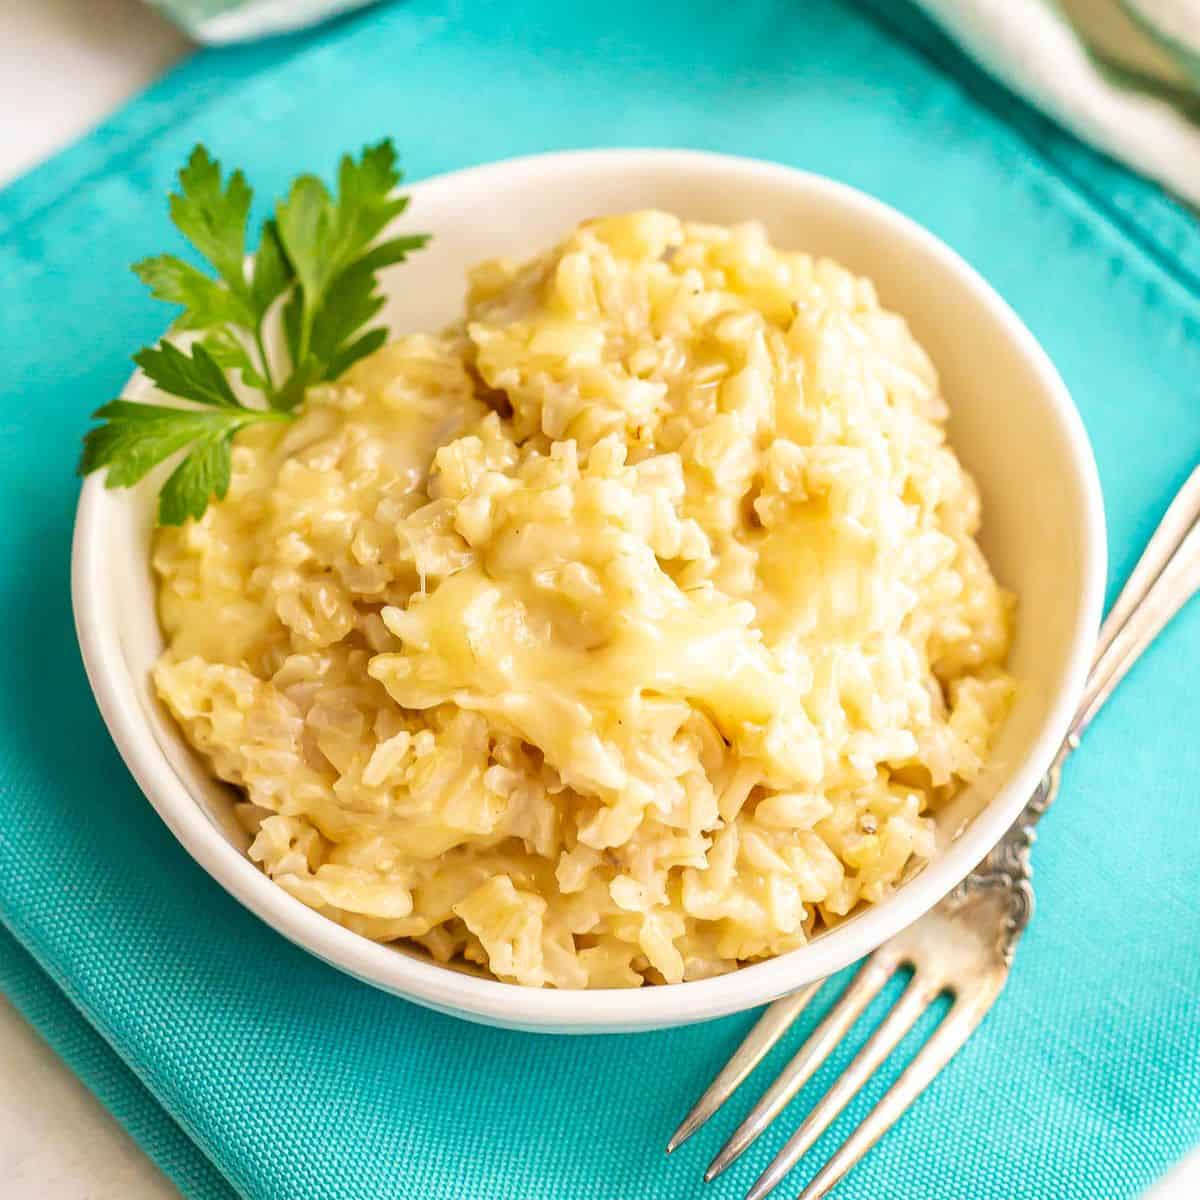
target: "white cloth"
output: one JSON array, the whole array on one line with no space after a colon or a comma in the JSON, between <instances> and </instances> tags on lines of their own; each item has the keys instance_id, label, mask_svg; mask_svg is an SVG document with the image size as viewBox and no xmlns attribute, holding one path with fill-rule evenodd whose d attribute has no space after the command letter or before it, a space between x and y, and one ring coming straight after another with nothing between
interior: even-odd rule
<instances>
[{"instance_id":1,"label":"white cloth","mask_svg":"<svg viewBox=\"0 0 1200 1200\"><path fill-rule=\"evenodd\" d=\"M148 0L198 41L214 44L241 42L293 31L367 4L375 0L220 0L216 4L209 0Z\"/></svg>"},{"instance_id":2,"label":"white cloth","mask_svg":"<svg viewBox=\"0 0 1200 1200\"><path fill-rule=\"evenodd\" d=\"M1157 181L1193 205L1200 206L1200 127L1169 101L1106 69L1088 47L1067 15L1072 6L1061 7L1045 0L919 0L928 13L988 72L1085 141ZM1177 71L1170 81L1183 88L1200 61L1200 0L1122 0L1089 0L1092 14L1105 3L1112 5L1108 49L1115 38L1152 42L1154 52L1174 61Z\"/></svg>"}]
</instances>

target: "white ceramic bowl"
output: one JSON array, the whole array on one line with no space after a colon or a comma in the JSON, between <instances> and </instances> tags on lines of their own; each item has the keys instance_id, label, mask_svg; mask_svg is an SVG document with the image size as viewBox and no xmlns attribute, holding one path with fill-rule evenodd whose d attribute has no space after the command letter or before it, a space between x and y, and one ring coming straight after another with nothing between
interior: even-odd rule
<instances>
[{"instance_id":1,"label":"white ceramic bowl","mask_svg":"<svg viewBox=\"0 0 1200 1200\"><path fill-rule=\"evenodd\" d=\"M1053 365L1012 311L970 267L931 234L876 200L835 182L768 163L684 151L620 150L562 153L501 162L415 184L405 225L434 232L432 246L393 274L386 319L395 330L438 328L459 314L465 267L484 256L532 254L590 215L653 206L711 222L763 219L777 245L830 255L875 280L885 304L905 315L938 366L952 408L952 443L983 489L984 547L1001 580L1019 594L1019 607L1011 667L1021 686L985 776L939 818L942 847L930 864L888 899L793 952L719 978L636 990L555 991L527 989L451 969L404 950L369 942L315 913L268 880L244 855L245 838L232 818L230 793L213 781L160 708L149 687L149 671L161 648L148 561L152 488L111 492L93 475L83 486L75 532L72 588L78 633L89 678L116 744L149 800L194 859L243 904L293 942L362 980L441 1011L497 1025L557 1032L633 1031L683 1024L751 1008L853 962L921 915L962 879L1012 822L1063 738L1090 662L1101 606L1106 557L1102 505L1093 457L1077 411ZM146 394L146 384L135 377L126 395Z\"/></svg>"}]
</instances>

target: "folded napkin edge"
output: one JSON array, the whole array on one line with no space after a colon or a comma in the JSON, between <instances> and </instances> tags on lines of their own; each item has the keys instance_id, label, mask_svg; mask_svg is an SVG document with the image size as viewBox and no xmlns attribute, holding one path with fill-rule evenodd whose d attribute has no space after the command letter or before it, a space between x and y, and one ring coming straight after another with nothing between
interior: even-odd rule
<instances>
[{"instance_id":1,"label":"folded napkin edge","mask_svg":"<svg viewBox=\"0 0 1200 1200\"><path fill-rule=\"evenodd\" d=\"M22 937L10 915L0 909L0 990L4 996L156 1165L187 1195L198 1200L239 1200L240 1195L205 1148L202 1137L175 1113L138 1068L121 1054L101 1020L87 1010L73 984L38 954L36 948Z\"/></svg>"}]
</instances>

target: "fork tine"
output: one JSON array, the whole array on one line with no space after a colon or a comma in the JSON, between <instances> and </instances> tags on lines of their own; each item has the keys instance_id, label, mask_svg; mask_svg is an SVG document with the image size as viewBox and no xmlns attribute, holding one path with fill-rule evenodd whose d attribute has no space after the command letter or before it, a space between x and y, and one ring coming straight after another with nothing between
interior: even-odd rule
<instances>
[{"instance_id":1,"label":"fork tine","mask_svg":"<svg viewBox=\"0 0 1200 1200\"><path fill-rule=\"evenodd\" d=\"M855 976L836 1003L733 1134L710 1164L704 1175L705 1183L710 1181L730 1166L760 1135L820 1067L841 1039L894 973L899 961L892 955L877 950Z\"/></svg>"},{"instance_id":2,"label":"fork tine","mask_svg":"<svg viewBox=\"0 0 1200 1200\"><path fill-rule=\"evenodd\" d=\"M713 1080L683 1120L667 1144L666 1153L670 1153L681 1145L710 1119L741 1084L797 1018L826 980L819 980L771 1004L756 1023L727 1064Z\"/></svg>"},{"instance_id":3,"label":"fork tine","mask_svg":"<svg viewBox=\"0 0 1200 1200\"><path fill-rule=\"evenodd\" d=\"M852 1062L816 1105L748 1192L744 1200L760 1200L773 1190L815 1143L870 1077L898 1045L941 990L938 983L918 974L913 977L904 993Z\"/></svg>"},{"instance_id":4,"label":"fork tine","mask_svg":"<svg viewBox=\"0 0 1200 1200\"><path fill-rule=\"evenodd\" d=\"M989 1010L1003 983L1003 977L983 992L966 999L959 997L937 1029L891 1088L805 1188L797 1200L822 1200L842 1178L878 1141L918 1097L969 1037Z\"/></svg>"}]
</instances>

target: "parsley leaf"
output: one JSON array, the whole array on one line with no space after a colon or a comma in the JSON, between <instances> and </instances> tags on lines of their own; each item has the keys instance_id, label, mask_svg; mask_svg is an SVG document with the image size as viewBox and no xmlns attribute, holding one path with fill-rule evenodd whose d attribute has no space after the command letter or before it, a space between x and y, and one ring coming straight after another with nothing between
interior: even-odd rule
<instances>
[{"instance_id":1,"label":"parsley leaf","mask_svg":"<svg viewBox=\"0 0 1200 1200\"><path fill-rule=\"evenodd\" d=\"M380 348L387 341L387 330L380 328L375 328L364 334L356 340L342 347L330 361L326 367L323 379L328 380L336 379L360 359Z\"/></svg>"},{"instance_id":2,"label":"parsley leaf","mask_svg":"<svg viewBox=\"0 0 1200 1200\"><path fill-rule=\"evenodd\" d=\"M293 270L283 251L277 226L274 220L268 220L263 226L259 248L254 256L250 288L250 299L255 318L260 322L264 319L272 304L285 290L293 280Z\"/></svg>"},{"instance_id":3,"label":"parsley leaf","mask_svg":"<svg viewBox=\"0 0 1200 1200\"><path fill-rule=\"evenodd\" d=\"M395 190L401 179L395 147L387 140L365 148L357 160L347 154L339 164L336 196L315 175L301 175L262 226L257 250L247 258L247 232L253 193L240 170L223 177L221 165L198 145L178 175L178 191L170 196L170 214L176 226L212 269L211 274L175 255L161 255L138 262L133 269L155 297L180 307L174 327L200 335L185 350L169 340L140 351L134 360L161 391L199 407L182 408L115 400L93 414L101 424L87 433L78 469L82 475L107 466L107 487L132 486L172 455L187 451L160 491L159 523L179 524L202 515L212 497L224 498L230 482L232 440L242 428L261 421L287 421L309 385L333 379L386 341L386 330L368 327L384 305L377 274L427 243L427 235L407 235L381 241L385 228L408 204ZM236 371L244 388L262 395L261 405L247 406L229 378ZM277 318L287 354L272 355L268 348Z\"/></svg>"},{"instance_id":4,"label":"parsley leaf","mask_svg":"<svg viewBox=\"0 0 1200 1200\"><path fill-rule=\"evenodd\" d=\"M283 312L284 331L294 374L282 390L277 406L288 409L298 402L308 384L333 378L378 345L378 338L358 334L383 306L383 297L376 289L377 271L401 261L428 242L428 235L409 235L374 244L386 226L407 207L407 198L394 193L401 177L393 144L388 140L366 148L357 162L347 155L340 162L336 199L321 181L311 174L298 178L276 210L276 222L283 249L294 270L297 284Z\"/></svg>"},{"instance_id":5,"label":"parsley leaf","mask_svg":"<svg viewBox=\"0 0 1200 1200\"><path fill-rule=\"evenodd\" d=\"M266 419L287 419L278 413L240 408L188 409L116 400L97 410L93 417L104 422L87 433L78 470L83 475L107 465L106 487L113 488L133 486L168 457L189 446L193 447L168 479L159 496L158 520L160 524L181 524L188 517L202 516L212 494L223 499L229 486L232 437L244 426Z\"/></svg>"},{"instance_id":6,"label":"parsley leaf","mask_svg":"<svg viewBox=\"0 0 1200 1200\"><path fill-rule=\"evenodd\" d=\"M180 192L171 196L169 201L172 220L189 241L214 267L220 276L233 291L243 293L246 287L244 266L246 231L252 192L241 171L234 171L222 186L220 164L210 157L206 149L198 144L179 176Z\"/></svg>"},{"instance_id":7,"label":"parsley leaf","mask_svg":"<svg viewBox=\"0 0 1200 1200\"><path fill-rule=\"evenodd\" d=\"M232 327L223 327L212 330L200 343L203 347L219 365L227 370L238 370L246 387L264 392L268 391L268 381L260 372L247 345Z\"/></svg>"},{"instance_id":8,"label":"parsley leaf","mask_svg":"<svg viewBox=\"0 0 1200 1200\"><path fill-rule=\"evenodd\" d=\"M212 413L117 400L98 409L92 416L106 423L89 431L86 436L79 468L81 473L88 473L106 465L110 467L106 481L109 488L127 487L139 482L152 468L212 427Z\"/></svg>"},{"instance_id":9,"label":"parsley leaf","mask_svg":"<svg viewBox=\"0 0 1200 1200\"><path fill-rule=\"evenodd\" d=\"M221 407L241 407L220 365L202 344L193 345L190 356L171 342L164 341L156 347L147 347L134 355L134 362L165 392L203 404Z\"/></svg>"},{"instance_id":10,"label":"parsley leaf","mask_svg":"<svg viewBox=\"0 0 1200 1200\"><path fill-rule=\"evenodd\" d=\"M174 256L165 255L140 261L132 269L156 298L183 306L184 311L175 323L179 329L206 329L230 324L247 325L252 323L253 317L245 297L235 293L221 281L208 276L190 264Z\"/></svg>"},{"instance_id":11,"label":"parsley leaf","mask_svg":"<svg viewBox=\"0 0 1200 1200\"><path fill-rule=\"evenodd\" d=\"M235 429L224 430L214 429L208 431L194 443L191 451L179 464L168 478L159 495L158 518L160 525L182 525L189 517L196 519L203 515L211 497L223 500L227 493L231 476L231 446Z\"/></svg>"}]
</instances>

